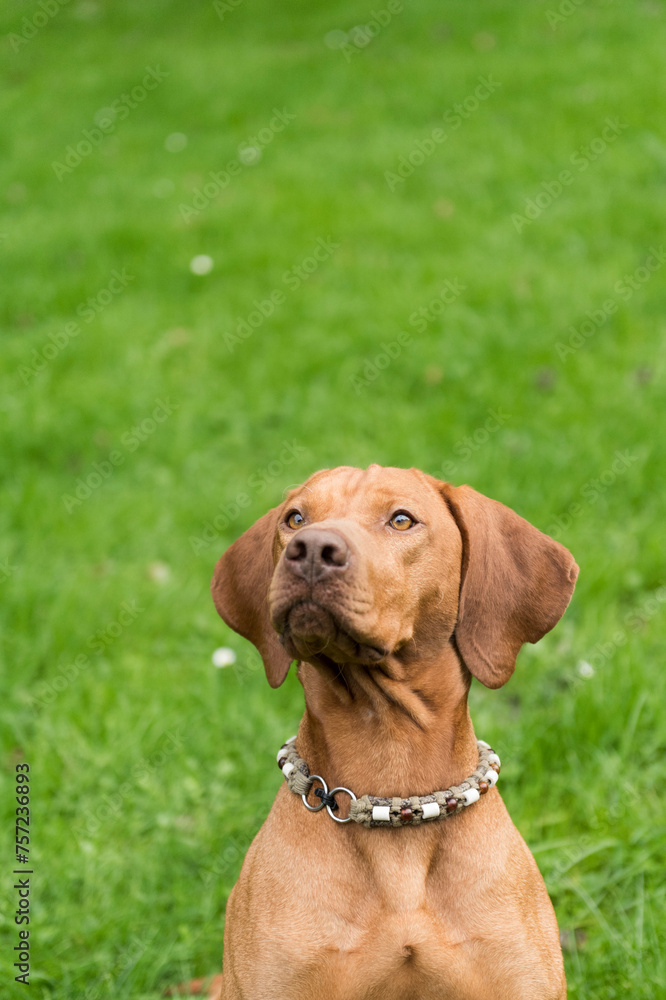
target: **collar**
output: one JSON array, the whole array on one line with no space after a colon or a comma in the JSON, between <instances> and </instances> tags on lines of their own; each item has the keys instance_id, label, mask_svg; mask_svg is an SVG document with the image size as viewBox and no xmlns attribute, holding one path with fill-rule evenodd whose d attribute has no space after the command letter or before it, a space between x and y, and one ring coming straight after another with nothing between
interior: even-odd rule
<instances>
[{"instance_id":1,"label":"collar","mask_svg":"<svg viewBox=\"0 0 666 1000\"><path fill-rule=\"evenodd\" d=\"M277 762L290 790L301 797L304 805L310 812L317 812L326 807L331 818L339 823L355 822L368 827L394 827L411 825L452 816L479 800L498 780L501 762L488 743L477 739L479 761L473 774L458 785L442 791L436 791L424 796L414 796L404 799L397 797L383 797L366 794L358 798L350 789L340 786L329 790L326 782L320 775L310 774L308 766L298 755L295 744L297 736L293 736L282 745L277 754ZM335 798L340 792L351 798L349 815L342 819L334 814L340 808ZM311 805L307 798L314 786L314 795L322 801L317 805Z\"/></svg>"}]
</instances>

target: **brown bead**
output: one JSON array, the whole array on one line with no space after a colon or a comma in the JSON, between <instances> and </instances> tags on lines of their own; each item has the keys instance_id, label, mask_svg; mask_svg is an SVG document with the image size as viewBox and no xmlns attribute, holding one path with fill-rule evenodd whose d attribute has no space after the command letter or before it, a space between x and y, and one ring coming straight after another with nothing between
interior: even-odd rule
<instances>
[{"instance_id":1,"label":"brown bead","mask_svg":"<svg viewBox=\"0 0 666 1000\"><path fill-rule=\"evenodd\" d=\"M480 794L484 794L488 791L489 787L489 786L488 782L484 781L480 781L479 784L479 792Z\"/></svg>"},{"instance_id":2,"label":"brown bead","mask_svg":"<svg viewBox=\"0 0 666 1000\"><path fill-rule=\"evenodd\" d=\"M450 798L446 803L446 810L448 814L455 812L457 808L458 804L457 800L454 798Z\"/></svg>"},{"instance_id":3,"label":"brown bead","mask_svg":"<svg viewBox=\"0 0 666 1000\"><path fill-rule=\"evenodd\" d=\"M411 808L407 806L408 807L402 807L400 811L400 815L403 822L407 823L411 822L413 817L413 813Z\"/></svg>"},{"instance_id":4,"label":"brown bead","mask_svg":"<svg viewBox=\"0 0 666 1000\"><path fill-rule=\"evenodd\" d=\"M491 765L490 763L490 768L496 772L498 775L500 772L500 765L495 762L494 761Z\"/></svg>"},{"instance_id":5,"label":"brown bead","mask_svg":"<svg viewBox=\"0 0 666 1000\"><path fill-rule=\"evenodd\" d=\"M278 761L278 766L281 770L283 767L287 762L287 758L285 757L280 757Z\"/></svg>"}]
</instances>

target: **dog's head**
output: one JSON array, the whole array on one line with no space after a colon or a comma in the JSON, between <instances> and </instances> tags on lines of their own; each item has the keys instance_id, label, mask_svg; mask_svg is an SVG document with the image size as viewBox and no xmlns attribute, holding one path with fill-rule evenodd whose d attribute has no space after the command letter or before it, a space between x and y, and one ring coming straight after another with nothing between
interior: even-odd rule
<instances>
[{"instance_id":1,"label":"dog's head","mask_svg":"<svg viewBox=\"0 0 666 1000\"><path fill-rule=\"evenodd\" d=\"M522 644L537 641L558 623L570 600L579 569L567 550L506 507L465 486L455 487L419 472L373 465L366 470L344 467L317 472L304 485L292 490L283 504L269 511L228 549L217 564L211 588L217 611L230 627L251 641L261 653L271 686L282 684L293 658L322 665L355 664L380 666L391 658L431 657L453 642L468 670L488 687L499 687L510 677Z\"/></svg>"}]
</instances>

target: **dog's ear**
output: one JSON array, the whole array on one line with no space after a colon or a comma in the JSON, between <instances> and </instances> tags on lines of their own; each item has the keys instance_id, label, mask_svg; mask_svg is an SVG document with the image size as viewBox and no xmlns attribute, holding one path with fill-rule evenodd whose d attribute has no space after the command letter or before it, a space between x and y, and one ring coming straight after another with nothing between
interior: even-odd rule
<instances>
[{"instance_id":1,"label":"dog's ear","mask_svg":"<svg viewBox=\"0 0 666 1000\"><path fill-rule=\"evenodd\" d=\"M456 643L463 660L470 672L487 687L496 688L504 684L514 671L517 654L525 642L535 643L554 627L568 606L578 574L578 566L566 548L537 529L509 508L484 496L467 486L456 487L434 480L463 536L463 551L458 619L455 630Z\"/></svg>"},{"instance_id":2,"label":"dog's ear","mask_svg":"<svg viewBox=\"0 0 666 1000\"><path fill-rule=\"evenodd\" d=\"M262 657L269 683L273 687L280 687L288 672L291 660L284 650L269 620L268 593L274 569L273 550L279 508L275 507L264 515L228 548L216 565L211 586L211 590L216 609L227 625L255 645Z\"/></svg>"}]
</instances>

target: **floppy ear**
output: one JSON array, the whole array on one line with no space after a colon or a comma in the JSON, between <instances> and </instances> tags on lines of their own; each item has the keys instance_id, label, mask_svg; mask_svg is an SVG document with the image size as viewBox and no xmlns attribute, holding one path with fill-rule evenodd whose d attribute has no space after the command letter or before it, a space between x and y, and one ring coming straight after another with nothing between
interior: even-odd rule
<instances>
[{"instance_id":1,"label":"floppy ear","mask_svg":"<svg viewBox=\"0 0 666 1000\"><path fill-rule=\"evenodd\" d=\"M254 644L262 656L268 680L272 687L279 687L287 675L291 660L284 650L269 620L268 592L274 569L273 548L279 508L273 508L233 543L216 564L211 589L216 609L227 625Z\"/></svg>"},{"instance_id":2,"label":"floppy ear","mask_svg":"<svg viewBox=\"0 0 666 1000\"><path fill-rule=\"evenodd\" d=\"M447 483L435 481L457 524L463 539L463 554L458 618L455 630L457 646L464 662L472 674L487 687L496 688L504 684L514 671L517 654L525 642L535 643L554 627L568 606L578 574L578 566L566 548L534 527L506 506L486 497L467 486L454 487Z\"/></svg>"}]
</instances>

